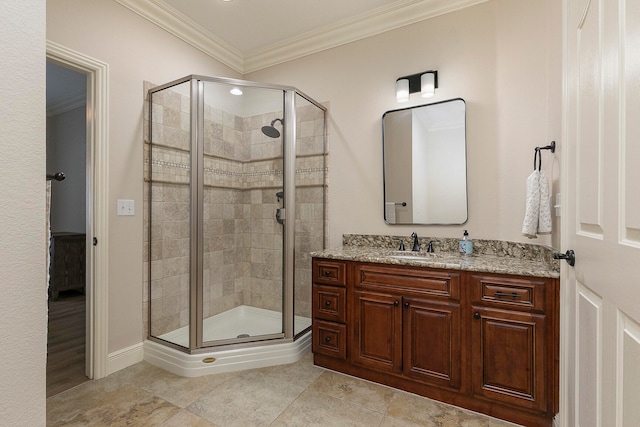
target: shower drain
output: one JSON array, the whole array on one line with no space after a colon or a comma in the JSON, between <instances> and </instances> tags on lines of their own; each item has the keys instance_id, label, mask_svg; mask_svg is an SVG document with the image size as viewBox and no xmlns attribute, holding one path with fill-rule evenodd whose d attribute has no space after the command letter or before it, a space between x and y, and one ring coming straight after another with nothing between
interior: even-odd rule
<instances>
[{"instance_id":1,"label":"shower drain","mask_svg":"<svg viewBox=\"0 0 640 427\"><path fill-rule=\"evenodd\" d=\"M237 335L237 338L246 338L250 337L250 335L245 333L243 334L241 334Z\"/></svg>"}]
</instances>

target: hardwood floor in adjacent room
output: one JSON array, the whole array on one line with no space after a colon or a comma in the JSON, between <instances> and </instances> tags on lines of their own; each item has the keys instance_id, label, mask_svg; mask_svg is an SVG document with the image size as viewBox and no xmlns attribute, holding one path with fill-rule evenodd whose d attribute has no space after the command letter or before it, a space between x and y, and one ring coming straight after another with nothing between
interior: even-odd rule
<instances>
[{"instance_id":1,"label":"hardwood floor in adjacent room","mask_svg":"<svg viewBox=\"0 0 640 427\"><path fill-rule=\"evenodd\" d=\"M89 380L85 375L85 348L86 316L85 295L75 291L67 291L60 294L57 300L49 300L48 340L47 349L47 375L46 379L47 391L47 397L52 396Z\"/></svg>"}]
</instances>

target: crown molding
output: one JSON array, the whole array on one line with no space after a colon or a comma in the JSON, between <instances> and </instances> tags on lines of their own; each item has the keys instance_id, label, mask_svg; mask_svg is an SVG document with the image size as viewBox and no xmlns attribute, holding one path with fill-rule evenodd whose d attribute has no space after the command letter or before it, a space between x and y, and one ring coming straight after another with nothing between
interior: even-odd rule
<instances>
[{"instance_id":1,"label":"crown molding","mask_svg":"<svg viewBox=\"0 0 640 427\"><path fill-rule=\"evenodd\" d=\"M490 0L408 0L403 2L397 2L351 19L341 21L333 25L295 37L250 53L245 59L244 68L244 73L248 73L343 45L431 18L489 1Z\"/></svg>"},{"instance_id":2,"label":"crown molding","mask_svg":"<svg viewBox=\"0 0 640 427\"><path fill-rule=\"evenodd\" d=\"M349 43L441 15L489 1L490 0L412 0L398 1L365 14L273 44L249 53L245 56L229 44L161 0L115 0L115 1L241 74L245 74Z\"/></svg>"},{"instance_id":3,"label":"crown molding","mask_svg":"<svg viewBox=\"0 0 640 427\"><path fill-rule=\"evenodd\" d=\"M51 117L65 113L74 109L86 106L86 93L79 93L79 94L66 98L63 100L51 105L47 106L46 113L47 117Z\"/></svg>"},{"instance_id":4,"label":"crown molding","mask_svg":"<svg viewBox=\"0 0 640 427\"><path fill-rule=\"evenodd\" d=\"M118 3L134 12L189 44L211 57L223 63L239 73L243 73L243 57L242 53L203 27L160 0L114 0Z\"/></svg>"}]
</instances>

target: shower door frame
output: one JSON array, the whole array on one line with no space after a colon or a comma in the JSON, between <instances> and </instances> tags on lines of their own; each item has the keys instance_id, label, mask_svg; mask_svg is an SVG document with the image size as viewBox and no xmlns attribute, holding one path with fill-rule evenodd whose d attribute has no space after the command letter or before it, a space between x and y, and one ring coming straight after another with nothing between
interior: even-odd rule
<instances>
[{"instance_id":1,"label":"shower door frame","mask_svg":"<svg viewBox=\"0 0 640 427\"><path fill-rule=\"evenodd\" d=\"M219 347L230 348L278 343L291 342L311 328L307 328L300 333L294 335L295 235L296 209L295 198L296 186L295 182L296 144L296 93L323 111L323 155L326 160L326 108L295 88L290 86L255 82L228 78L190 75L148 90L150 94L190 81L190 151L191 166L190 179L191 209L190 213L189 294L189 346L185 347L152 335L151 303L148 312L148 339L191 354L203 353ZM283 332L253 337L210 341L203 341L203 325L204 317L202 304L204 283L203 272L204 247L203 243L204 157L204 82L225 84L236 86L278 90L283 91L283 133L282 137L283 159L283 183L285 220L283 226L283 251L282 286L283 297L282 312ZM151 209L152 163L150 157L149 172L149 221L151 221ZM150 102L149 115L149 126L150 154L152 150L152 107ZM151 262L149 262L149 295L151 300ZM149 256L151 256L151 223L149 229ZM326 240L323 219L323 247Z\"/></svg>"}]
</instances>

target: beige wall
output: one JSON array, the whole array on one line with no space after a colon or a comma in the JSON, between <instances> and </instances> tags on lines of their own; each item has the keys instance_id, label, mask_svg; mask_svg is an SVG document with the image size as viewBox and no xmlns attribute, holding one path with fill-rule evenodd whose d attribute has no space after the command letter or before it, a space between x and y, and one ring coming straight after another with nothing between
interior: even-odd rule
<instances>
[{"instance_id":1,"label":"beige wall","mask_svg":"<svg viewBox=\"0 0 640 427\"><path fill-rule=\"evenodd\" d=\"M561 7L552 0L494 0L476 6L246 75L246 79L294 85L318 101L330 101L329 148L329 217L331 246L340 246L342 233L389 234L409 235L415 229L419 235L450 237L462 236L462 229L468 229L472 238L500 239L514 241L530 241L521 235L525 204L525 179L532 170L533 148L560 138L561 70ZM424 103L424 99L414 94L409 103L399 104L395 101L394 84L397 77L431 69L438 69L439 87L428 103L459 97L467 102L467 142L469 185L469 220L464 226L394 226L385 224L383 219L381 115L387 110ZM559 175L558 164L549 152L544 152L543 167L556 181ZM552 238L548 235L533 242L551 245ZM553 242L559 242L559 232L556 227Z\"/></svg>"},{"instance_id":2,"label":"beige wall","mask_svg":"<svg viewBox=\"0 0 640 427\"><path fill-rule=\"evenodd\" d=\"M161 84L189 74L215 75L239 78L238 74L113 1L49 0L47 4L47 39L107 63L109 67L109 244L109 254L108 353L139 343L143 334L142 312L143 254L142 236L143 232L143 80ZM131 199L135 200L136 214L132 216L116 216L116 199Z\"/></svg>"},{"instance_id":3,"label":"beige wall","mask_svg":"<svg viewBox=\"0 0 640 427\"><path fill-rule=\"evenodd\" d=\"M533 147L560 137L561 47L561 4L552 0L494 1L245 76L250 79L293 84L317 100L330 101L331 193L330 197L331 245L339 245L341 233L409 233L415 228L420 234L458 236L462 227L395 227L385 225L382 218L381 114L396 107L392 84L398 76L437 67L441 84L433 101L463 96L468 105L470 220L466 226L474 237L521 240L520 227L524 210L524 180L531 169ZM111 1L52 0L5 0L0 7L0 51L3 61L0 71L0 131L4 142L0 166L11 185L0 186L0 201L16 200L20 203L0 203L0 221L3 237L0 241L0 280L4 285L0 307L3 335L0 357L6 367L0 371L0 410L7 425L44 425L45 405L46 308L44 212L45 128L45 7L48 39L110 64L110 104L110 215L109 352L137 343L141 337L142 266L142 80L164 82L189 73L235 77L239 75ZM115 217L115 199L133 198L138 211L135 217ZM558 164L545 152L545 170L558 177ZM559 241L557 228L552 241Z\"/></svg>"},{"instance_id":4,"label":"beige wall","mask_svg":"<svg viewBox=\"0 0 640 427\"><path fill-rule=\"evenodd\" d=\"M3 0L0 6L0 99L0 135L2 150L0 161L3 182L0 186L0 280L2 291L0 302L0 327L2 336L0 350L0 424L8 426L45 426L45 385L47 310L47 296L45 259L46 247L45 208L45 60L45 0Z\"/></svg>"},{"instance_id":5,"label":"beige wall","mask_svg":"<svg viewBox=\"0 0 640 427\"><path fill-rule=\"evenodd\" d=\"M247 79L295 86L315 99L330 104L329 143L330 190L329 194L330 246L340 245L342 233L409 234L415 229L419 235L457 237L468 228L472 238L482 238L527 241L520 233L525 205L525 180L532 168L533 148L560 137L561 66L560 61L560 7L554 0L496 0L243 76ZM47 1L47 39L109 64L109 165L110 187L109 344L109 353L138 343L143 333L142 312L143 254L142 250L143 162L143 80L163 83L188 74L234 77L241 76L114 2L108 1L52 0ZM469 222L463 226L389 226L383 221L381 119L383 112L398 108L393 90L396 77L430 69L439 69L439 88L431 102L460 97L466 100L469 171ZM135 217L116 217L116 199L135 199ZM554 178L560 174L551 154L544 153L544 167ZM535 243L550 244L553 238L544 236ZM417 105L424 101L416 96L407 105ZM559 241L557 229L552 241Z\"/></svg>"}]
</instances>

